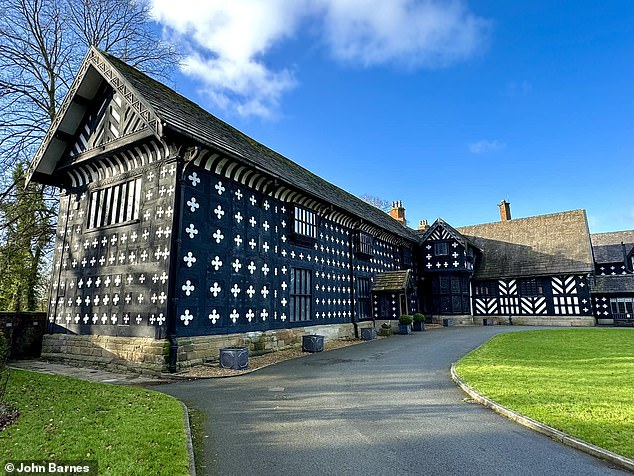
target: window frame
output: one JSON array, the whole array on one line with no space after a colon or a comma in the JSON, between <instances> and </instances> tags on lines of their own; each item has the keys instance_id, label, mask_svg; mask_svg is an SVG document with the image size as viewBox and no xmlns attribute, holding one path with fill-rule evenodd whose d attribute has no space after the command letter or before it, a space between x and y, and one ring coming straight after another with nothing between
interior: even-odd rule
<instances>
[{"instance_id":1,"label":"window frame","mask_svg":"<svg viewBox=\"0 0 634 476\"><path fill-rule=\"evenodd\" d=\"M435 242L434 243L434 252L435 256L448 256L449 254L449 247L447 242L443 241L437 241Z\"/></svg>"},{"instance_id":2,"label":"window frame","mask_svg":"<svg viewBox=\"0 0 634 476\"><path fill-rule=\"evenodd\" d=\"M356 277L356 288L357 294L356 299L359 305L358 304L359 319L372 319L371 291L371 281L369 277Z\"/></svg>"},{"instance_id":3,"label":"window frame","mask_svg":"<svg viewBox=\"0 0 634 476\"><path fill-rule=\"evenodd\" d=\"M306 322L312 320L312 308L313 310L312 299L313 272L312 269L296 267L292 267L290 271L289 314L289 322Z\"/></svg>"},{"instance_id":4,"label":"window frame","mask_svg":"<svg viewBox=\"0 0 634 476\"><path fill-rule=\"evenodd\" d=\"M91 191L89 197L88 214L86 227L86 231L92 231L103 228L125 225L136 222L140 219L142 186L142 176L138 176L104 187Z\"/></svg>"},{"instance_id":5,"label":"window frame","mask_svg":"<svg viewBox=\"0 0 634 476\"><path fill-rule=\"evenodd\" d=\"M355 256L362 258L372 258L374 255L374 238L371 234L364 232L360 231L355 234Z\"/></svg>"}]
</instances>

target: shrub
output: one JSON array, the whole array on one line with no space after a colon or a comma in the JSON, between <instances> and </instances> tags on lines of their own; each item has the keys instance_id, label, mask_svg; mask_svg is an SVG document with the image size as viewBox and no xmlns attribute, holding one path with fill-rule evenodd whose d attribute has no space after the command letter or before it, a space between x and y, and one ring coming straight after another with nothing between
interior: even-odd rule
<instances>
[{"instance_id":1,"label":"shrub","mask_svg":"<svg viewBox=\"0 0 634 476\"><path fill-rule=\"evenodd\" d=\"M404 314L400 316L399 320L399 324L407 325L411 325L413 321L413 319L411 315L408 315Z\"/></svg>"},{"instance_id":2,"label":"shrub","mask_svg":"<svg viewBox=\"0 0 634 476\"><path fill-rule=\"evenodd\" d=\"M417 313L413 315L413 322L425 322L426 318L427 317L423 314L421 313Z\"/></svg>"}]
</instances>

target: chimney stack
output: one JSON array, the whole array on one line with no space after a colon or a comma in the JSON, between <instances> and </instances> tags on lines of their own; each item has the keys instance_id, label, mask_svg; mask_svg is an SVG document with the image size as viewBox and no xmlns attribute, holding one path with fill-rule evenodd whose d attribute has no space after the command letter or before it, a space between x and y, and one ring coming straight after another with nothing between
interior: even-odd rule
<instances>
[{"instance_id":1,"label":"chimney stack","mask_svg":"<svg viewBox=\"0 0 634 476\"><path fill-rule=\"evenodd\" d=\"M501 221L507 221L511 220L510 202L505 201L507 200L503 200L497 205L499 206L500 214Z\"/></svg>"},{"instance_id":2,"label":"chimney stack","mask_svg":"<svg viewBox=\"0 0 634 476\"><path fill-rule=\"evenodd\" d=\"M420 231L424 231L428 229L429 228L428 221L426 220L420 220L418 227L419 232Z\"/></svg>"},{"instance_id":3,"label":"chimney stack","mask_svg":"<svg viewBox=\"0 0 634 476\"><path fill-rule=\"evenodd\" d=\"M392 208L389 213L391 217L398 221L403 225L407 224L406 223L405 216L405 209L403 206L401 201L393 201L392 204Z\"/></svg>"}]
</instances>

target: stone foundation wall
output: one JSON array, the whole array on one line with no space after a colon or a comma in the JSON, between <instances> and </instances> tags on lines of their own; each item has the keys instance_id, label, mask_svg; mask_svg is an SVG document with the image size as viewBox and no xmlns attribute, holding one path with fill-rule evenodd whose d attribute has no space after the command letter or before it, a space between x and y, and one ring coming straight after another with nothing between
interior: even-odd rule
<instances>
[{"instance_id":1,"label":"stone foundation wall","mask_svg":"<svg viewBox=\"0 0 634 476\"><path fill-rule=\"evenodd\" d=\"M43 341L41 357L47 360L64 362L72 365L87 366L96 366L118 371L129 371L141 373L157 374L166 369L169 345L167 340L158 340L151 338L129 337L117 337L93 335L45 334Z\"/></svg>"},{"instance_id":2,"label":"stone foundation wall","mask_svg":"<svg viewBox=\"0 0 634 476\"><path fill-rule=\"evenodd\" d=\"M160 340L149 338L100 336L96 335L84 336L68 334L44 334L41 358L48 360L58 361L73 365L103 367L111 370L155 374L167 371L169 351L169 343L166 339ZM177 369L182 369L208 362L218 361L220 348L232 346L247 346L251 356L301 346L303 334L323 334L326 342L338 339L355 337L353 324L335 324L239 334L188 337L178 338L178 355ZM372 326L372 322L361 322L359 328Z\"/></svg>"},{"instance_id":3,"label":"stone foundation wall","mask_svg":"<svg viewBox=\"0 0 634 476\"><path fill-rule=\"evenodd\" d=\"M354 328L352 324L334 324L332 325L315 326L238 334L178 338L179 347L177 368L181 369L207 362L217 361L219 357L219 350L224 347L239 346L247 347L251 356L296 347L302 347L302 336L308 334L315 334L324 335L326 342L339 339L354 337ZM371 322L359 322L359 328L372 326Z\"/></svg>"},{"instance_id":4,"label":"stone foundation wall","mask_svg":"<svg viewBox=\"0 0 634 476\"><path fill-rule=\"evenodd\" d=\"M572 327L590 327L595 326L595 318L592 316L512 316L512 325L535 326L549 326ZM477 316L473 318L476 325L481 325L484 317L494 321L495 325L510 325L508 316L501 317L499 316Z\"/></svg>"}]
</instances>

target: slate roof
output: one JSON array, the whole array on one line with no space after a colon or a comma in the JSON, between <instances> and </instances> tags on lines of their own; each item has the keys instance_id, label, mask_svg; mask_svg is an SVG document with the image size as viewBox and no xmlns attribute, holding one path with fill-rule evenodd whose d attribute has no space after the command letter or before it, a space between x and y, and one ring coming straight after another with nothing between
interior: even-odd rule
<instances>
[{"instance_id":1,"label":"slate roof","mask_svg":"<svg viewBox=\"0 0 634 476\"><path fill-rule=\"evenodd\" d=\"M397 271L390 271L378 273L375 276L372 291L378 292L401 291L405 289L409 286L410 274L410 270L399 270Z\"/></svg>"},{"instance_id":2,"label":"slate roof","mask_svg":"<svg viewBox=\"0 0 634 476\"><path fill-rule=\"evenodd\" d=\"M417 238L413 230L402 225L384 212L325 180L278 153L249 137L163 84L155 80L113 56L100 51L96 52L107 60L123 77L150 107L162 123L162 131L170 130L201 144L238 159L293 187L400 237L415 242Z\"/></svg>"},{"instance_id":3,"label":"slate roof","mask_svg":"<svg viewBox=\"0 0 634 476\"><path fill-rule=\"evenodd\" d=\"M490 279L555 275L591 272L594 267L585 209L571 211L456 228L457 230L480 249L481 253L475 265L474 279Z\"/></svg>"},{"instance_id":4,"label":"slate roof","mask_svg":"<svg viewBox=\"0 0 634 476\"><path fill-rule=\"evenodd\" d=\"M591 239L593 248L594 256L596 263L606 263L623 262L624 258L621 243L625 244L626 252L626 256L630 254L634 248L634 230L628 230L624 231L612 232L606 233L592 234Z\"/></svg>"},{"instance_id":5,"label":"slate roof","mask_svg":"<svg viewBox=\"0 0 634 476\"><path fill-rule=\"evenodd\" d=\"M634 293L634 275L618 275L614 276L596 276L595 279L590 281L590 288L592 293L615 294L630 293Z\"/></svg>"}]
</instances>

